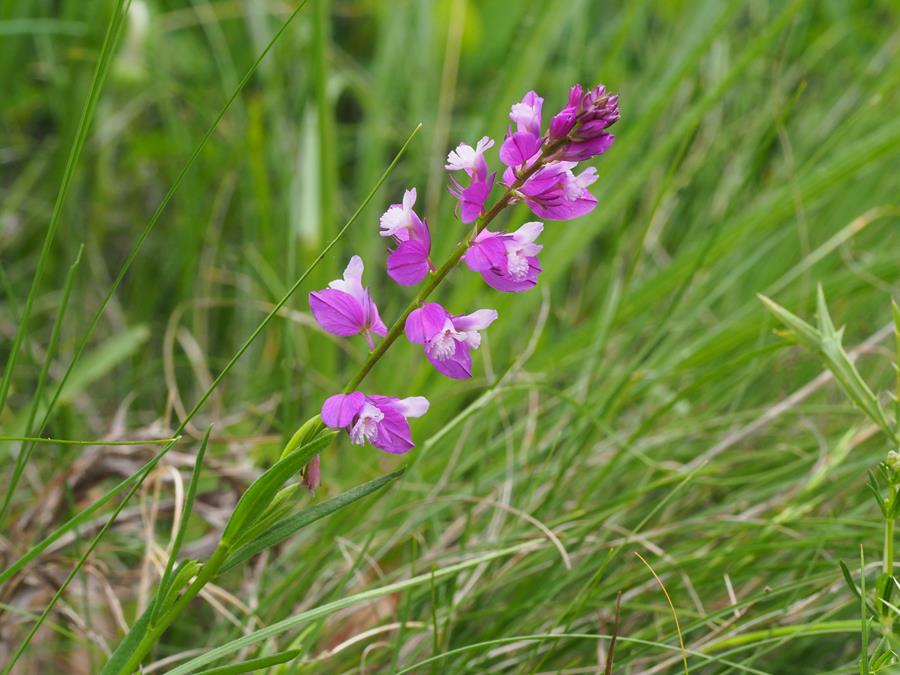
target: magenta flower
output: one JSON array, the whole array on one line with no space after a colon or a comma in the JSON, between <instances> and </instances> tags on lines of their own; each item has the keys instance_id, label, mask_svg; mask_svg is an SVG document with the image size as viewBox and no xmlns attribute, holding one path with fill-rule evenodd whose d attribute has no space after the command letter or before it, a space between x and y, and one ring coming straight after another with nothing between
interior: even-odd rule
<instances>
[{"instance_id":1,"label":"magenta flower","mask_svg":"<svg viewBox=\"0 0 900 675\"><path fill-rule=\"evenodd\" d=\"M449 153L445 167L449 171L464 171L470 178L470 183L465 188L456 178L451 177L451 185L447 190L459 201L458 210L461 221L467 224L473 222L484 213L484 205L494 184L495 173L488 174L488 167L483 153L494 145L494 141L485 135L476 144L475 149L464 143L460 143L457 148Z\"/></svg>"},{"instance_id":2,"label":"magenta flower","mask_svg":"<svg viewBox=\"0 0 900 675\"><path fill-rule=\"evenodd\" d=\"M478 234L462 259L470 269L479 273L492 288L505 292L520 292L528 290L536 285L541 268L536 256L543 247L534 243L544 227L540 222L528 222L512 233L495 233L485 229Z\"/></svg>"},{"instance_id":3,"label":"magenta flower","mask_svg":"<svg viewBox=\"0 0 900 675\"><path fill-rule=\"evenodd\" d=\"M612 144L615 137L606 130L620 119L617 95L609 95L603 85L598 85L584 94L580 85L575 85L570 90L566 106L552 119L549 134L552 139L560 139L568 135L572 142L568 144L560 151L559 158L568 161L581 161L606 152Z\"/></svg>"},{"instance_id":4,"label":"magenta flower","mask_svg":"<svg viewBox=\"0 0 900 675\"><path fill-rule=\"evenodd\" d=\"M520 167L532 163L537 156L543 142L542 133L542 111L543 99L533 91L529 91L523 98L521 102L515 104L511 107L510 118L516 125L516 132L508 130L503 144L500 150L500 160L509 167Z\"/></svg>"},{"instance_id":5,"label":"magenta flower","mask_svg":"<svg viewBox=\"0 0 900 675\"><path fill-rule=\"evenodd\" d=\"M375 447L390 453L401 454L415 447L411 437L411 432L407 418L423 416L429 408L429 401L423 397L412 397L403 399L381 396L367 396L358 391L348 394L339 394L332 396L326 400L321 410L321 417L324 424L334 429L347 428L352 444L363 445L367 441Z\"/></svg>"},{"instance_id":6,"label":"magenta flower","mask_svg":"<svg viewBox=\"0 0 900 675\"><path fill-rule=\"evenodd\" d=\"M420 218L413 210L417 195L416 188L405 191L402 204L392 204L380 218L381 237L391 237L398 245L390 251L387 262L388 275L399 285L416 285L434 268L430 260L431 242L430 232L426 221Z\"/></svg>"},{"instance_id":7,"label":"magenta flower","mask_svg":"<svg viewBox=\"0 0 900 675\"><path fill-rule=\"evenodd\" d=\"M576 162L550 162L531 175L517 191L518 196L523 199L537 216L550 220L570 220L586 214L593 210L598 200L586 188L598 179L596 168L590 167L577 176L571 170L576 166ZM512 186L516 178L513 169L509 167L504 174L504 183Z\"/></svg>"},{"instance_id":8,"label":"magenta flower","mask_svg":"<svg viewBox=\"0 0 900 675\"><path fill-rule=\"evenodd\" d=\"M470 350L480 347L481 337L479 331L486 329L498 316L495 310L482 309L467 315L451 315L439 304L429 303L411 312L405 323L405 333L411 342L423 345L426 356L438 372L452 379L466 379L471 377L472 366Z\"/></svg>"},{"instance_id":9,"label":"magenta flower","mask_svg":"<svg viewBox=\"0 0 900 675\"><path fill-rule=\"evenodd\" d=\"M447 190L459 201L458 210L461 221L466 224L473 222L484 214L484 206L493 186L495 178L495 173L491 173L487 178L483 180L473 177L469 186L464 189L455 178L451 178L452 187Z\"/></svg>"},{"instance_id":10,"label":"magenta flower","mask_svg":"<svg viewBox=\"0 0 900 675\"><path fill-rule=\"evenodd\" d=\"M353 256L345 270L342 279L330 282L327 289L309 292L309 302L311 310L316 320L324 330L338 336L350 336L362 333L366 338L371 351L374 347L371 334L386 336L387 328L380 318L375 304L371 299L368 289L363 288L361 281L364 268L363 262L359 256Z\"/></svg>"},{"instance_id":11,"label":"magenta flower","mask_svg":"<svg viewBox=\"0 0 900 675\"><path fill-rule=\"evenodd\" d=\"M543 98L533 91L529 91L519 103L513 104L510 114L510 119L517 124L517 131L529 133L537 137L541 137L542 112Z\"/></svg>"}]
</instances>

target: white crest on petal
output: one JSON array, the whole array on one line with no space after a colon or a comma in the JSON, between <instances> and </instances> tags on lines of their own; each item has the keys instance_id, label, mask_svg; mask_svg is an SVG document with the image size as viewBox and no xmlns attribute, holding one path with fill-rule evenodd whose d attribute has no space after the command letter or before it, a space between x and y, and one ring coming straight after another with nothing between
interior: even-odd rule
<instances>
[{"instance_id":1,"label":"white crest on petal","mask_svg":"<svg viewBox=\"0 0 900 675\"><path fill-rule=\"evenodd\" d=\"M351 259L344 271L342 279L333 281L329 283L329 287L336 290L342 291L351 295L361 303L365 301L365 294L362 284L362 276L364 269L364 265L362 260L358 255L354 255Z\"/></svg>"},{"instance_id":2,"label":"white crest on petal","mask_svg":"<svg viewBox=\"0 0 900 675\"><path fill-rule=\"evenodd\" d=\"M415 187L405 191L402 204L395 204L390 206L380 219L380 224L381 230L379 234L384 237L397 236L404 230L411 230L413 225L413 220L412 215L417 195Z\"/></svg>"},{"instance_id":3,"label":"white crest on petal","mask_svg":"<svg viewBox=\"0 0 900 675\"><path fill-rule=\"evenodd\" d=\"M402 206L398 205L392 205L387 210L380 218L380 236L386 237L393 236L399 231L407 228L407 215Z\"/></svg>"},{"instance_id":4,"label":"white crest on petal","mask_svg":"<svg viewBox=\"0 0 900 675\"><path fill-rule=\"evenodd\" d=\"M533 243L542 232L544 226L541 222L535 221L525 223L512 233L514 240L521 245Z\"/></svg>"},{"instance_id":5,"label":"white crest on petal","mask_svg":"<svg viewBox=\"0 0 900 675\"><path fill-rule=\"evenodd\" d=\"M485 151L494 146L494 140L487 136L483 136L476 144L476 153L483 154Z\"/></svg>"},{"instance_id":6,"label":"white crest on petal","mask_svg":"<svg viewBox=\"0 0 900 675\"><path fill-rule=\"evenodd\" d=\"M361 409L356 422L349 432L352 444L363 445L367 439L370 443L377 436L378 430L378 425L384 417L383 411L367 401Z\"/></svg>"},{"instance_id":7,"label":"white crest on petal","mask_svg":"<svg viewBox=\"0 0 900 675\"><path fill-rule=\"evenodd\" d=\"M475 164L477 156L477 150L464 143L460 143L455 150L453 150L448 154L445 169L450 170L463 170L472 169Z\"/></svg>"},{"instance_id":8,"label":"white crest on petal","mask_svg":"<svg viewBox=\"0 0 900 675\"><path fill-rule=\"evenodd\" d=\"M410 189L405 191L404 196L402 201L403 209L407 213L413 210L417 197L417 192L415 187Z\"/></svg>"},{"instance_id":9,"label":"white crest on petal","mask_svg":"<svg viewBox=\"0 0 900 675\"><path fill-rule=\"evenodd\" d=\"M452 357L456 351L456 343L464 341L464 336L456 330L450 318L448 316L441 331L432 337L426 346L429 355L433 358L439 361L445 361Z\"/></svg>"}]
</instances>

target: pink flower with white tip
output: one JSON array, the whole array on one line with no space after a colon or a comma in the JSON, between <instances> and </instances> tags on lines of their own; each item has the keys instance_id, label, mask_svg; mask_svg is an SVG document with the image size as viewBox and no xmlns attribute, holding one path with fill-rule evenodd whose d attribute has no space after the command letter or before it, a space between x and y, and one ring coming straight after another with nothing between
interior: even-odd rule
<instances>
[{"instance_id":1,"label":"pink flower with white tip","mask_svg":"<svg viewBox=\"0 0 900 675\"><path fill-rule=\"evenodd\" d=\"M481 341L480 331L485 330L498 316L496 310L484 309L465 315L452 315L437 303L429 303L411 312L405 323L405 332L409 340L416 344L422 344L427 358L440 373L452 379L466 379L472 376L472 364L470 350L479 348Z\"/></svg>"}]
</instances>

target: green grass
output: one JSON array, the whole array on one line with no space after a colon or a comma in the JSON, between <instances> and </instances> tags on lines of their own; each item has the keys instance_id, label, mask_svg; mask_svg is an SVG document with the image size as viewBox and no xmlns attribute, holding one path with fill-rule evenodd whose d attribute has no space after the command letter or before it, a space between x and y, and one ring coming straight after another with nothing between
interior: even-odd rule
<instances>
[{"instance_id":1,"label":"green grass","mask_svg":"<svg viewBox=\"0 0 900 675\"><path fill-rule=\"evenodd\" d=\"M324 483L314 498L295 493L302 507L321 503L406 465L405 473L377 491L315 521L252 561L229 570L166 631L147 663L187 673L220 666L270 667L269 672L603 672L610 634L616 633L615 673L690 672L858 673L864 634L869 672L891 672L883 625L860 622L861 602L844 581L840 561L871 595L881 570L884 522L866 487L867 475L892 448L809 353L785 341L757 293L811 321L820 283L848 351L862 345L856 365L895 419L891 299L900 296L900 12L892 2L651 1L596 3L318 0L283 2L133 2L116 41L115 2L0 1L0 341L0 478L7 504L0 529L0 665L25 646L13 672L96 672L150 602L177 532L184 557L207 559L243 488L275 462L284 443L365 361L363 341L331 339L311 324L304 294L330 281L354 252L367 260L366 279L389 325L415 295L388 280L376 218L410 186L417 185L440 262L464 235L445 189L444 155L461 140L503 136L509 106L531 87L545 95L545 118L563 103L569 84L603 82L622 95L614 148L598 162L600 206L586 218L546 225L539 289L517 296L496 294L466 270L455 270L434 296L453 311L495 306L501 318L488 330L470 382L444 380L400 340L365 380L366 392L428 396L433 407L412 426L419 447L402 459L340 441L321 457ZM506 229L530 219L520 206L499 218ZM34 443L35 436L68 441L108 439L120 444ZM193 461L211 424L206 454L192 482ZM195 489L194 506L186 526L176 517ZM423 125L391 169L390 163L419 123Z\"/></svg>"}]
</instances>

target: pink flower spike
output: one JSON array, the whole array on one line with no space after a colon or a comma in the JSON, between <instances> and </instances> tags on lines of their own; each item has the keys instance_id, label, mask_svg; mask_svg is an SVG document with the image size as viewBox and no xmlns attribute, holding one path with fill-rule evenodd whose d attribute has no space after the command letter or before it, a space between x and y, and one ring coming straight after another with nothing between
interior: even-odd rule
<instances>
[{"instance_id":1,"label":"pink flower spike","mask_svg":"<svg viewBox=\"0 0 900 675\"><path fill-rule=\"evenodd\" d=\"M440 304L430 303L412 312L406 321L405 332L411 342L423 345L426 356L438 372L452 379L466 379L471 377L472 367L470 350L479 348L481 340L480 330L486 329L497 317L496 310L480 310L468 315L450 315Z\"/></svg>"},{"instance_id":2,"label":"pink flower spike","mask_svg":"<svg viewBox=\"0 0 900 675\"><path fill-rule=\"evenodd\" d=\"M371 333L383 336L387 335L387 329L380 318L376 305L372 300L367 289L362 286L363 263L359 256L353 256L346 268L342 279L332 281L327 289L310 292L309 297L310 308L316 320L323 329L332 334L345 337L363 333L371 350L373 346Z\"/></svg>"},{"instance_id":3,"label":"pink flower spike","mask_svg":"<svg viewBox=\"0 0 900 675\"><path fill-rule=\"evenodd\" d=\"M367 396L358 391L348 395L339 394L329 398L322 409L322 421L328 426L336 429L343 428L347 430L353 444L364 445L367 441L375 447L387 452L397 454L403 453L414 447L407 418L423 416L427 411L430 403L423 397L414 397L403 399L380 396Z\"/></svg>"}]
</instances>

